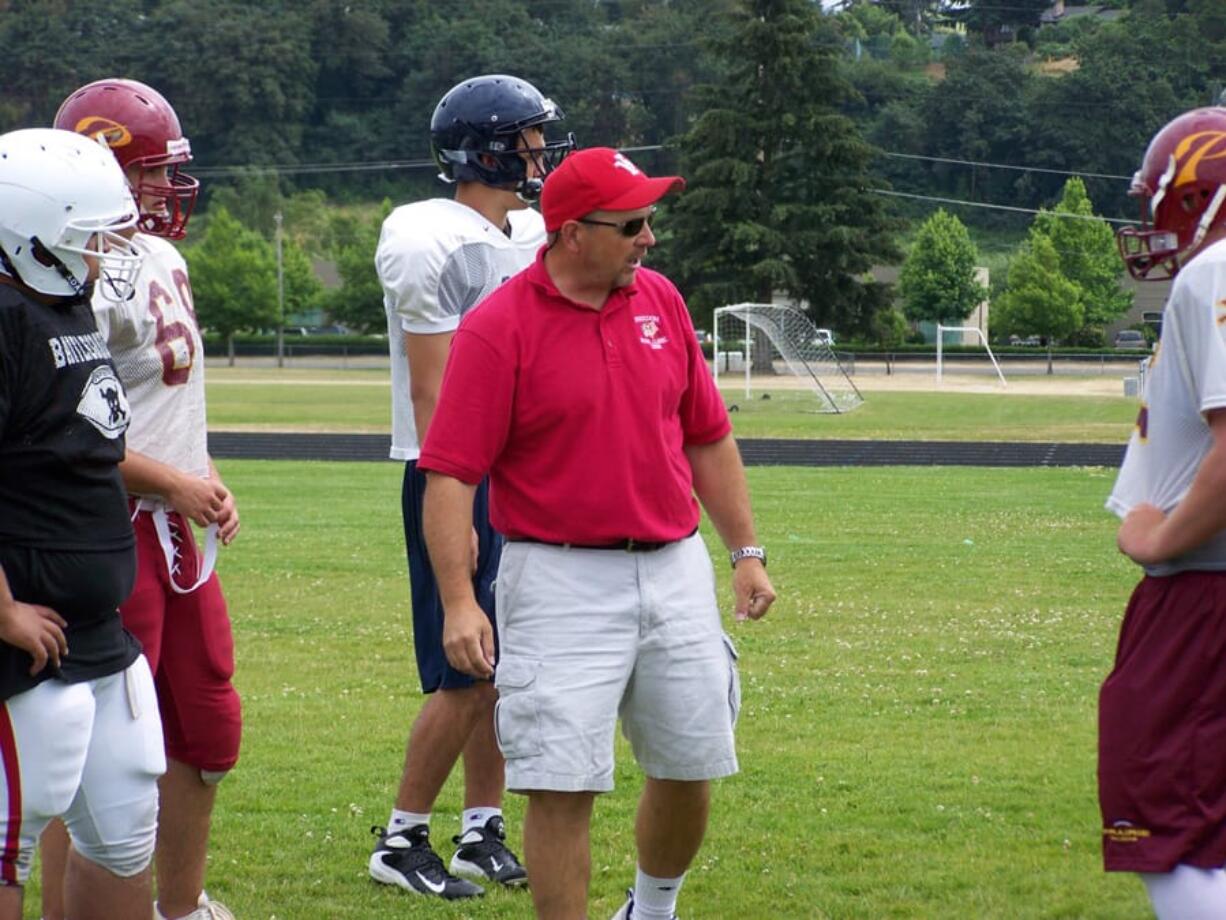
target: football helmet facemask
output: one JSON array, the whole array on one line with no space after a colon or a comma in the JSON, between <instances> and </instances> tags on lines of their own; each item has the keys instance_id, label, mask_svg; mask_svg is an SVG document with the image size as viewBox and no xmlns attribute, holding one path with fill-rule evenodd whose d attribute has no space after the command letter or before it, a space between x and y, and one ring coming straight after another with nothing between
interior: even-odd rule
<instances>
[{"instance_id":1,"label":"football helmet facemask","mask_svg":"<svg viewBox=\"0 0 1226 920\"><path fill-rule=\"evenodd\" d=\"M191 161L190 141L184 137L175 111L161 94L143 83L126 79L103 79L81 87L65 100L55 118L54 127L87 135L109 146L126 174L133 165L140 170L133 180L132 191L140 208L139 228L145 232L171 239L182 239L200 188L198 180L182 172L181 166ZM149 176L150 171L167 167L166 180Z\"/></svg>"},{"instance_id":2,"label":"football helmet facemask","mask_svg":"<svg viewBox=\"0 0 1226 920\"><path fill-rule=\"evenodd\" d=\"M1208 107L1189 111L1171 121L1153 137L1129 193L1142 201L1141 228L1127 227L1117 231L1117 245L1130 274L1138 280L1165 280L1174 276L1186 260L1201 246L1210 230L1226 223L1226 115L1226 107Z\"/></svg>"},{"instance_id":3,"label":"football helmet facemask","mask_svg":"<svg viewBox=\"0 0 1226 920\"><path fill-rule=\"evenodd\" d=\"M508 75L484 75L461 82L446 93L437 105L431 120L431 149L442 179L447 182L476 181L489 186L513 188L523 200L534 201L539 197L545 176L576 146L573 134L560 141L547 142L542 146L530 147L523 138L522 131L560 121L565 117L562 111L528 82ZM529 176L525 156L532 160L535 175Z\"/></svg>"},{"instance_id":4,"label":"football helmet facemask","mask_svg":"<svg viewBox=\"0 0 1226 920\"><path fill-rule=\"evenodd\" d=\"M54 129L20 129L0 136L0 270L34 291L61 298L85 295L90 291L90 269L85 257L93 257L100 263L99 288L107 299L120 302L131 297L142 256L120 232L135 227L138 213L123 171L108 150L81 134Z\"/></svg>"}]
</instances>

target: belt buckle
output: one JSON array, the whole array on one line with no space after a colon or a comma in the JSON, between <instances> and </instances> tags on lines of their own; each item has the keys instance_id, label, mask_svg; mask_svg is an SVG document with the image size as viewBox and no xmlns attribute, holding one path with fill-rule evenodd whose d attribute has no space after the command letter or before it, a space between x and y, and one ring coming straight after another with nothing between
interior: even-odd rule
<instances>
[{"instance_id":1,"label":"belt buckle","mask_svg":"<svg viewBox=\"0 0 1226 920\"><path fill-rule=\"evenodd\" d=\"M626 540L625 551L628 552L636 552L636 542L633 538L629 538Z\"/></svg>"}]
</instances>

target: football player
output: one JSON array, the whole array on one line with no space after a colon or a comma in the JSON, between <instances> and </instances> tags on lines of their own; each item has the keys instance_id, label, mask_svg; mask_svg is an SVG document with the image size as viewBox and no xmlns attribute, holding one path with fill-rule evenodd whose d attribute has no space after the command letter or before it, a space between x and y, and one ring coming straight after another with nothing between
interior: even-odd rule
<instances>
[{"instance_id":1,"label":"football player","mask_svg":"<svg viewBox=\"0 0 1226 920\"><path fill-rule=\"evenodd\" d=\"M1131 191L1143 201L1144 227L1117 233L1121 254L1134 278L1175 278L1163 315L1160 345L1149 360L1143 405L1107 507L1123 519L1117 535L1119 549L1145 569L1123 619L1113 671L1102 685L1099 703L1099 786L1105 869L1140 873L1159 919L1226 918L1226 668L1221 667L1226 631L1226 107L1190 111L1169 122L1151 141Z\"/></svg>"},{"instance_id":2,"label":"football player","mask_svg":"<svg viewBox=\"0 0 1226 920\"><path fill-rule=\"evenodd\" d=\"M18 920L36 839L49 820L62 815L74 842L64 895L74 920L146 920L150 911L150 866L156 831L158 778L166 767L151 671L135 640L122 626L117 608L133 586L135 546L118 466L130 417L127 399L90 306L92 288L117 303L130 296L143 254L121 234L136 224L136 208L119 167L107 151L80 135L49 129L31 129L0 135L0 701L0 837L0 920Z\"/></svg>"},{"instance_id":3,"label":"football player","mask_svg":"<svg viewBox=\"0 0 1226 920\"><path fill-rule=\"evenodd\" d=\"M240 700L232 684L234 645L226 604L214 566L218 543L229 544L239 532L239 513L207 452L203 350L185 261L168 240L183 238L199 183L181 170L191 159L190 144L171 105L153 87L128 79L103 79L80 88L66 99L56 116L55 127L77 132L108 146L124 172L140 213L132 245L145 257L132 296L120 302L94 297L95 314L133 406L127 456L120 468L127 489L138 554L136 586L120 609L124 624L141 641L152 670L164 724L168 769L160 784L161 800L156 856L157 918L231 918L230 912L203 893L210 820L218 783L238 760L241 729ZM43 887L52 896L44 906L54 908L54 855ZM202 549L193 537L192 522L206 529ZM55 920L54 909L43 911L47 920Z\"/></svg>"},{"instance_id":4,"label":"football player","mask_svg":"<svg viewBox=\"0 0 1226 920\"><path fill-rule=\"evenodd\" d=\"M506 845L501 806L505 772L493 731L494 688L490 680L476 680L450 667L442 647L443 612L420 527L425 478L415 464L436 403L451 340L461 317L506 279L530 264L545 238L542 219L528 204L538 197L544 176L573 146L573 138L548 142L543 131L564 115L532 85L509 75L485 75L460 82L441 98L431 118L431 146L443 180L455 185L454 197L427 200L396 208L384 222L375 260L384 293L392 367L393 421L392 458L406 461L402 505L410 577L416 657L422 688L429 696L411 729L399 788L387 827L373 828L378 838L368 864L373 879L419 894L452 899L478 896L484 891L472 878L518 887L526 882L526 871ZM446 867L429 842L429 823L435 799L459 757L463 756L465 787L462 824L450 865ZM493 621L493 585L502 539L489 526L486 487L482 487L473 518L473 579L487 616Z\"/></svg>"}]
</instances>

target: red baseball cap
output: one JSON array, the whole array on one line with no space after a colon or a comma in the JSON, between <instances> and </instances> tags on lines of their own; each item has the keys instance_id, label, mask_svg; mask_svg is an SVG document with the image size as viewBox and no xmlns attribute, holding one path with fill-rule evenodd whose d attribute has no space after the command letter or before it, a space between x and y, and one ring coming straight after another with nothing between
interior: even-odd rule
<instances>
[{"instance_id":1,"label":"red baseball cap","mask_svg":"<svg viewBox=\"0 0 1226 920\"><path fill-rule=\"evenodd\" d=\"M685 180L677 176L650 178L621 153L608 147L593 147L571 153L546 177L540 200L541 209L547 232L556 232L567 220L576 220L596 211L632 211L651 205L670 192L684 188Z\"/></svg>"}]
</instances>

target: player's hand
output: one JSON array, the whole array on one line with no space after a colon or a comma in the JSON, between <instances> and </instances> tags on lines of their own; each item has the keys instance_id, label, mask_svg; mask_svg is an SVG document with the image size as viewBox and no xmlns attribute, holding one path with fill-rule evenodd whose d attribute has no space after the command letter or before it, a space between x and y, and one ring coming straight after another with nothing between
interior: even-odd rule
<instances>
[{"instance_id":1,"label":"player's hand","mask_svg":"<svg viewBox=\"0 0 1226 920\"><path fill-rule=\"evenodd\" d=\"M68 623L55 611L47 607L14 600L8 603L0 602L0 640L29 653L34 658L29 673L36 676L49 662L59 669L61 658L69 653L64 631Z\"/></svg>"},{"instance_id":2,"label":"player's hand","mask_svg":"<svg viewBox=\"0 0 1226 920\"><path fill-rule=\"evenodd\" d=\"M221 508L217 514L215 521L218 526L218 537L223 545L229 545L238 534L241 526L235 500L232 493L226 490ZM213 480L216 484L221 485L220 480Z\"/></svg>"},{"instance_id":3,"label":"player's hand","mask_svg":"<svg viewBox=\"0 0 1226 920\"><path fill-rule=\"evenodd\" d=\"M185 475L178 477L175 487L165 496L167 503L176 511L200 526L206 526L217 521L229 496L229 492L219 480Z\"/></svg>"},{"instance_id":4,"label":"player's hand","mask_svg":"<svg viewBox=\"0 0 1226 920\"><path fill-rule=\"evenodd\" d=\"M733 586L735 601L735 619L740 622L749 619L757 620L764 616L777 597L761 560L747 558L739 561L733 571Z\"/></svg>"},{"instance_id":5,"label":"player's hand","mask_svg":"<svg viewBox=\"0 0 1226 920\"><path fill-rule=\"evenodd\" d=\"M1148 565L1164 561L1164 555L1161 551L1160 542L1160 528L1166 519L1166 515L1162 510L1151 504L1143 503L1136 506L1126 515L1117 533L1117 545L1120 551L1140 565Z\"/></svg>"},{"instance_id":6,"label":"player's hand","mask_svg":"<svg viewBox=\"0 0 1226 920\"><path fill-rule=\"evenodd\" d=\"M463 605L448 608L445 613L443 635L443 644L446 656L452 667L473 677L487 679L494 675L494 639L491 623L482 609L473 601Z\"/></svg>"}]
</instances>

